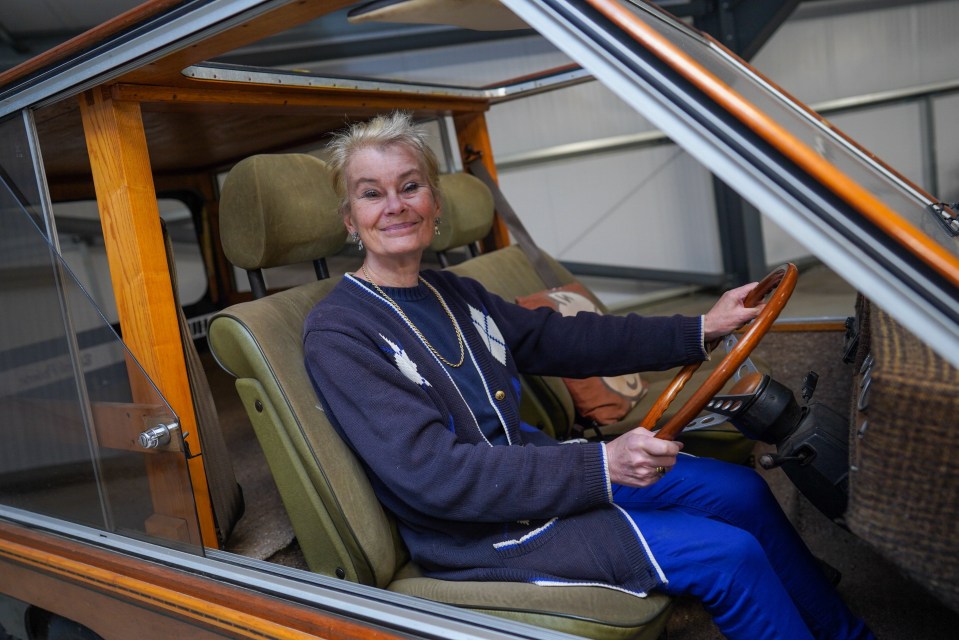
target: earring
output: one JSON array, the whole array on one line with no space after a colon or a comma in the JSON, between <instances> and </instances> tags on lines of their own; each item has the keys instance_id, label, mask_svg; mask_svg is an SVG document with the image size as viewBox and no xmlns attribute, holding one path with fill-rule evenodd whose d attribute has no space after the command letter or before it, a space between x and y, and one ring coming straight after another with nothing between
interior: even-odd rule
<instances>
[{"instance_id":1,"label":"earring","mask_svg":"<svg viewBox=\"0 0 959 640\"><path fill-rule=\"evenodd\" d=\"M357 245L358 250L363 251L364 247L363 243L357 231L353 230L355 231L351 232L349 237L350 241Z\"/></svg>"},{"instance_id":2,"label":"earring","mask_svg":"<svg viewBox=\"0 0 959 640\"><path fill-rule=\"evenodd\" d=\"M440 227L441 218L437 217L434 221L434 234L435 236L439 236L441 234Z\"/></svg>"}]
</instances>

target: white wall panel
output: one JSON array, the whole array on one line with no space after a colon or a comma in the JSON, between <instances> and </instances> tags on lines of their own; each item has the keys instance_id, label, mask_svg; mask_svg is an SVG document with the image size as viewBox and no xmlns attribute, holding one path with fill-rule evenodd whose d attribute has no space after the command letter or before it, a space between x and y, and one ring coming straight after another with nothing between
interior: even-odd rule
<instances>
[{"instance_id":1,"label":"white wall panel","mask_svg":"<svg viewBox=\"0 0 959 640\"><path fill-rule=\"evenodd\" d=\"M829 4L819 2L800 7L750 62L754 66L800 100L809 103L954 79L959 72L955 31L959 23L959 1L943 0L864 11L855 11L822 17L804 17L818 14Z\"/></svg>"},{"instance_id":2,"label":"white wall panel","mask_svg":"<svg viewBox=\"0 0 959 640\"><path fill-rule=\"evenodd\" d=\"M709 173L676 146L669 145L637 153L613 153L512 171L501 175L502 188L538 243L560 260L632 267L717 272L721 267Z\"/></svg>"},{"instance_id":3,"label":"white wall panel","mask_svg":"<svg viewBox=\"0 0 959 640\"><path fill-rule=\"evenodd\" d=\"M633 109L600 83L592 81L586 83L493 106L487 117L492 142L498 157L545 148L556 145L648 131L652 129L650 123Z\"/></svg>"},{"instance_id":4,"label":"white wall panel","mask_svg":"<svg viewBox=\"0 0 959 640\"><path fill-rule=\"evenodd\" d=\"M922 140L920 134L920 109L916 102L835 115L830 120L834 125L857 141L863 147L880 158L908 180L924 188L928 186L923 184Z\"/></svg>"}]
</instances>

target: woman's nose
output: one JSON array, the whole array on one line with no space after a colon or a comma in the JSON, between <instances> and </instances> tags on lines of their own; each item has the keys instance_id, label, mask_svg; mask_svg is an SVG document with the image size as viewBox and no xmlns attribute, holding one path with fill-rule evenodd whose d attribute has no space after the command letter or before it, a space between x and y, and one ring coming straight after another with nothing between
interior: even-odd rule
<instances>
[{"instance_id":1,"label":"woman's nose","mask_svg":"<svg viewBox=\"0 0 959 640\"><path fill-rule=\"evenodd\" d=\"M386 208L385 212L388 214L393 214L401 212L404 205L403 201L397 192L389 191L386 196Z\"/></svg>"}]
</instances>

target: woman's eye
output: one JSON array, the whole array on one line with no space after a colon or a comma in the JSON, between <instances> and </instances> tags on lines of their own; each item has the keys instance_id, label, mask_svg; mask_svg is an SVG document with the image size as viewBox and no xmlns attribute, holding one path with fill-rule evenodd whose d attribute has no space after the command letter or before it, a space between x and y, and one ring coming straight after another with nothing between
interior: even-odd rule
<instances>
[{"instance_id":1,"label":"woman's eye","mask_svg":"<svg viewBox=\"0 0 959 640\"><path fill-rule=\"evenodd\" d=\"M422 186L418 183L409 183L403 187L403 191L406 193L414 193Z\"/></svg>"},{"instance_id":2,"label":"woman's eye","mask_svg":"<svg viewBox=\"0 0 959 640\"><path fill-rule=\"evenodd\" d=\"M361 192L360 197L366 199L373 199L378 197L379 193L375 190L369 189Z\"/></svg>"}]
</instances>

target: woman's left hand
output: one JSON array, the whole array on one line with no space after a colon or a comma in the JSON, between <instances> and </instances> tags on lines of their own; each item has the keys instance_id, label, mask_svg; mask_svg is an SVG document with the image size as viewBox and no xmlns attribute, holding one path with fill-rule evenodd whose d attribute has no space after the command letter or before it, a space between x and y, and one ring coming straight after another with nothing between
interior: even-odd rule
<instances>
[{"instance_id":1,"label":"woman's left hand","mask_svg":"<svg viewBox=\"0 0 959 640\"><path fill-rule=\"evenodd\" d=\"M709 343L735 331L759 315L766 303L750 308L744 306L743 302L749 292L757 286L757 281L725 292L705 315L703 325L705 342Z\"/></svg>"}]
</instances>

